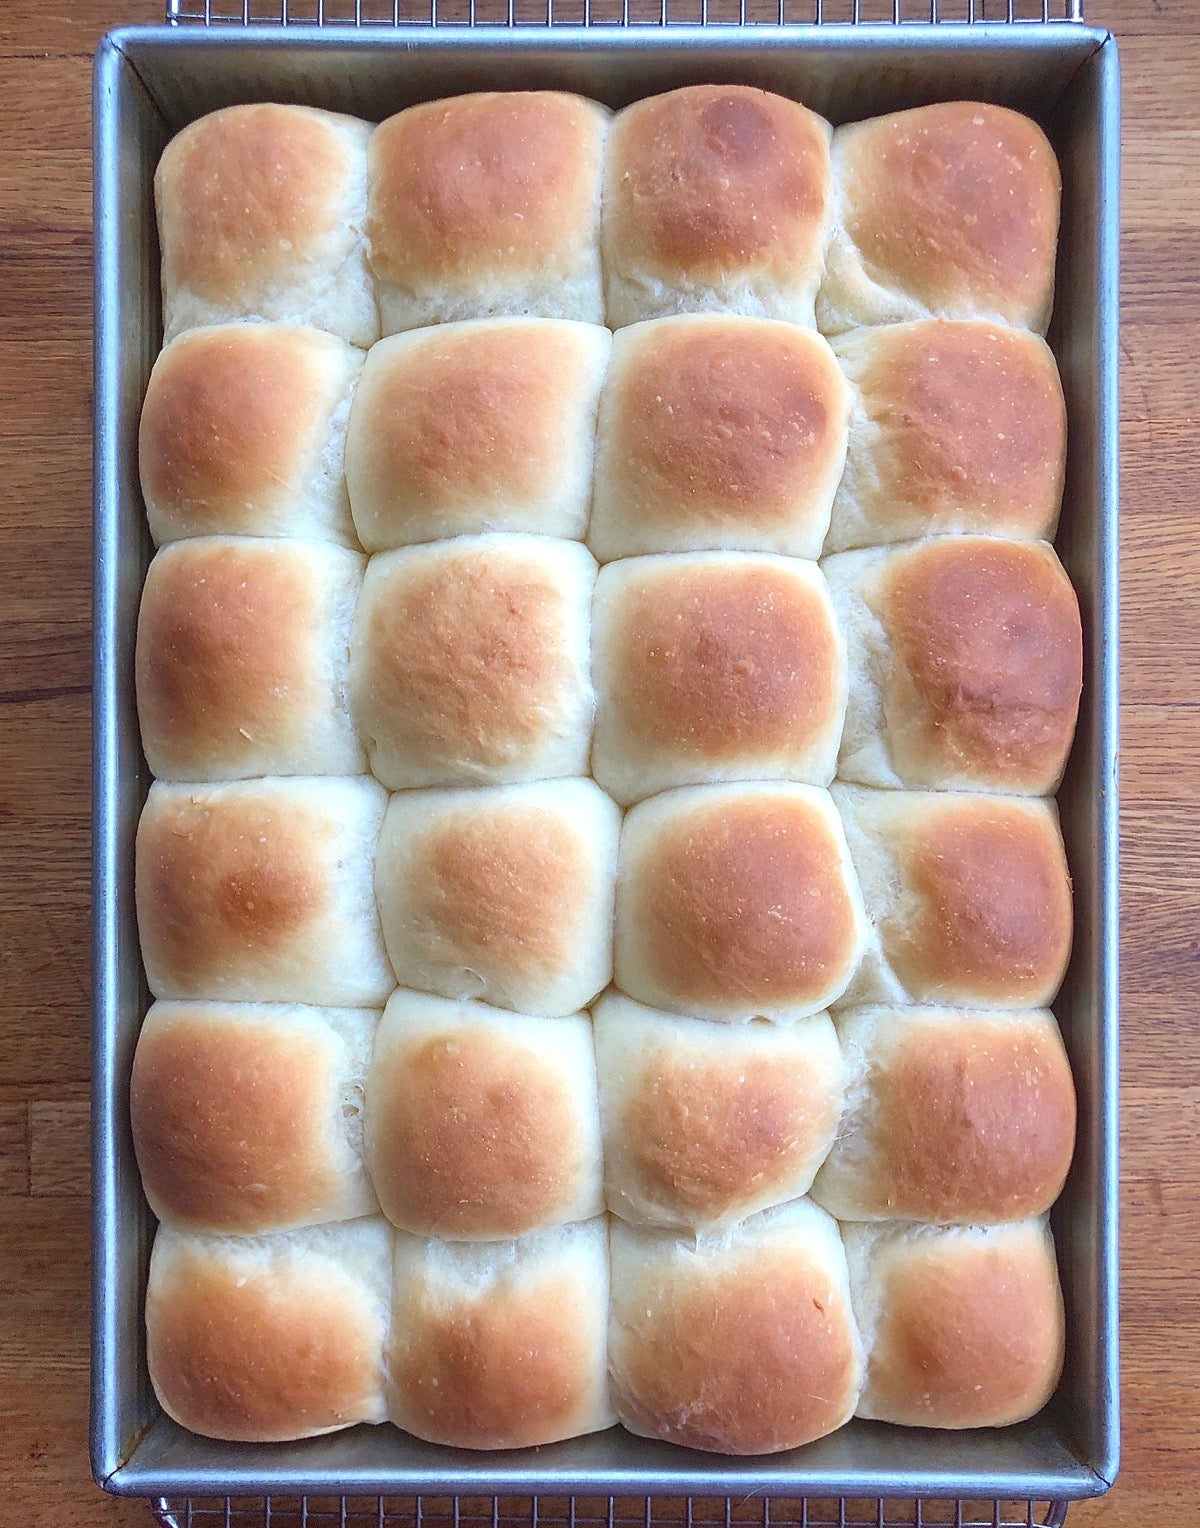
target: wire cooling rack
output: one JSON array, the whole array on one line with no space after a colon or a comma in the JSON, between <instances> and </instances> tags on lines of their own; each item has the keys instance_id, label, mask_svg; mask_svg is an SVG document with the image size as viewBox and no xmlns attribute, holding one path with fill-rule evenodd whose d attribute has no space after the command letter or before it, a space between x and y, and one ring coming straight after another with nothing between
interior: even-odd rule
<instances>
[{"instance_id":1,"label":"wire cooling rack","mask_svg":"<svg viewBox=\"0 0 1200 1528\"><path fill-rule=\"evenodd\" d=\"M874 1499L749 1499L739 1502L721 1498L526 1498L372 1497L358 1498L217 1499L155 1502L155 1516L163 1528L1062 1528L1066 1518L1065 1502Z\"/></svg>"},{"instance_id":2,"label":"wire cooling rack","mask_svg":"<svg viewBox=\"0 0 1200 1528\"><path fill-rule=\"evenodd\" d=\"M155 1500L152 1511L161 1528L1062 1528L1066 1519L1066 1502L903 1499L682 1498L220 1497ZM984 24L1083 21L1083 0L166 0L166 19L171 25L236 26L271 24L286 26L348 25L362 28L464 26L626 26L798 24L839 25L913 22Z\"/></svg>"},{"instance_id":3,"label":"wire cooling rack","mask_svg":"<svg viewBox=\"0 0 1200 1528\"><path fill-rule=\"evenodd\" d=\"M380 27L609 25L620 26L695 24L705 25L902 23L915 21L977 24L1082 21L1084 0L167 0L167 20L173 24L192 23L221 26L260 24Z\"/></svg>"}]
</instances>

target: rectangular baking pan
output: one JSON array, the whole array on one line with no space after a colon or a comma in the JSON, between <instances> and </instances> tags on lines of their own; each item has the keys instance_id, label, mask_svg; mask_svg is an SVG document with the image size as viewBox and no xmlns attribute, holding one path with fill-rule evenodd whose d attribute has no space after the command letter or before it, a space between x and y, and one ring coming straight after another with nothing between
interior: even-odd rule
<instances>
[{"instance_id":1,"label":"rectangular baking pan","mask_svg":"<svg viewBox=\"0 0 1200 1528\"><path fill-rule=\"evenodd\" d=\"M119 1495L506 1493L510 1494L1077 1498L1103 1493L1115 1475L1118 1451L1116 1290L1117 990L1117 307L1119 90L1116 45L1107 32L1069 24L983 25L518 28L122 29L103 42L95 66L96 357L95 362L94 1332L91 1456L97 1482ZM160 1413L147 1380L141 1312L152 1227L133 1157L125 1095L136 1034L148 1000L139 954L133 896L133 833L149 779L138 742L132 660L139 592L151 549L137 483L137 421L145 383L161 339L152 174L163 145L184 124L223 104L259 99L296 101L379 119L419 100L480 88L564 88L619 106L644 95L703 80L748 82L798 98L836 122L946 98L984 98L1028 112L1047 129L1063 165L1064 201L1052 343L1062 370L1070 421L1067 488L1058 549L1080 595L1088 660L1078 736L1060 802L1075 891L1077 928L1073 961L1056 1008L1073 1064L1080 1102L1078 1155L1054 1219L1068 1318L1068 1358L1059 1394L1039 1418L991 1432L912 1431L859 1421L795 1453L744 1461L703 1455L635 1438L620 1430L536 1450L490 1455L445 1450L379 1427L283 1446L234 1446L190 1436Z\"/></svg>"}]
</instances>

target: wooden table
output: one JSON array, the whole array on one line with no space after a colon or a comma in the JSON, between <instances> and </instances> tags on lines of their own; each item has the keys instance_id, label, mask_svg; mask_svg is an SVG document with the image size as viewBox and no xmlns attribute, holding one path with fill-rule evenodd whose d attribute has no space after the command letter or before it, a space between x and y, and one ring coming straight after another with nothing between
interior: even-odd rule
<instances>
[{"instance_id":1,"label":"wooden table","mask_svg":"<svg viewBox=\"0 0 1200 1528\"><path fill-rule=\"evenodd\" d=\"M89 491L91 292L90 237L90 59L100 34L112 24L160 19L160 0L2 0L0 13L0 481L0 1013L0 1528L67 1528L68 1524L148 1525L146 1508L105 1499L90 1483L86 1460L88 1315ZM1089 0L1089 16L1120 34L1125 78L1123 363L1124 749L1124 1069L1123 1209L1124 1459L1120 1483L1106 1500L1071 1509L1071 1528L1190 1528L1200 1516L1200 931L1200 495L1200 92L1194 66L1200 42L1200 0Z\"/></svg>"}]
</instances>

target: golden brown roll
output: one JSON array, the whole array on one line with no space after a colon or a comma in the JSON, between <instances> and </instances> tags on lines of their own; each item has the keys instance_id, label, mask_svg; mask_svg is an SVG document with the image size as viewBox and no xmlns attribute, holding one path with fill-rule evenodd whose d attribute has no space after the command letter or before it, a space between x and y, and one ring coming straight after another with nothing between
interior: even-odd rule
<instances>
[{"instance_id":1,"label":"golden brown roll","mask_svg":"<svg viewBox=\"0 0 1200 1528\"><path fill-rule=\"evenodd\" d=\"M642 553L742 549L818 558L829 523L830 508L845 460L849 394L832 350L820 336L787 323L708 313L631 326L614 337L611 364L600 403L593 510L588 541L600 562Z\"/></svg>"},{"instance_id":2,"label":"golden brown roll","mask_svg":"<svg viewBox=\"0 0 1200 1528\"><path fill-rule=\"evenodd\" d=\"M804 1199L753 1216L718 1236L698 1236L612 1223L612 1306L608 1352L618 1418L632 1432L715 1453L739 1455L772 1453L793 1448L834 1431L853 1414L862 1382L862 1350L850 1302L845 1256L835 1221Z\"/></svg>"},{"instance_id":3,"label":"golden brown roll","mask_svg":"<svg viewBox=\"0 0 1200 1528\"><path fill-rule=\"evenodd\" d=\"M207 1437L240 1442L280 1442L328 1433L365 1422L386 1420L384 1350L389 1326L392 1232L379 1217L261 1237L193 1236L162 1225L155 1238L146 1299L147 1361L156 1396L166 1413L185 1428Z\"/></svg>"},{"instance_id":4,"label":"golden brown roll","mask_svg":"<svg viewBox=\"0 0 1200 1528\"><path fill-rule=\"evenodd\" d=\"M607 1222L602 1218L503 1243L449 1243L396 1235L392 1333L389 1348L389 1415L396 1424L417 1437L448 1446L487 1450L531 1447L606 1429L615 1421L608 1396L606 1338L609 1280Z\"/></svg>"},{"instance_id":5,"label":"golden brown roll","mask_svg":"<svg viewBox=\"0 0 1200 1528\"><path fill-rule=\"evenodd\" d=\"M372 348L355 395L348 436L347 475L356 528L364 546L373 551L450 536L497 531L519 531L581 539L588 520L597 401L611 343L607 329L559 320L511 318L441 326L389 338Z\"/></svg>"},{"instance_id":6,"label":"golden brown roll","mask_svg":"<svg viewBox=\"0 0 1200 1528\"><path fill-rule=\"evenodd\" d=\"M817 322L824 334L927 317L988 318L1045 333L1051 311L1061 192L1060 168L1045 133L1033 121L1006 108L967 100L924 106L841 127L834 133L832 152L836 215L826 254L824 275L817 301Z\"/></svg>"},{"instance_id":7,"label":"golden brown roll","mask_svg":"<svg viewBox=\"0 0 1200 1528\"><path fill-rule=\"evenodd\" d=\"M348 691L349 638L365 565L362 556L327 543L271 538L210 537L177 542L162 549L151 562L143 588L136 646L136 688L143 749L153 775L165 780L214 781L265 775L353 775L365 770L365 755L351 719Z\"/></svg>"},{"instance_id":8,"label":"golden brown roll","mask_svg":"<svg viewBox=\"0 0 1200 1528\"><path fill-rule=\"evenodd\" d=\"M594 710L589 664L590 609L596 571L593 557L577 543L536 536L496 534L461 538L379 554L368 566L352 644L351 673L358 721L375 775L390 788L545 779L586 773Z\"/></svg>"},{"instance_id":9,"label":"golden brown roll","mask_svg":"<svg viewBox=\"0 0 1200 1528\"><path fill-rule=\"evenodd\" d=\"M504 787L402 792L391 798L377 853L376 887L385 941L399 984L457 999L476 998L495 1005L546 1018L575 1013L611 981L613 906L621 812L591 779L566 779Z\"/></svg>"},{"instance_id":10,"label":"golden brown roll","mask_svg":"<svg viewBox=\"0 0 1200 1528\"><path fill-rule=\"evenodd\" d=\"M159 1002L146 1015L134 1058L130 1097L131 1127L143 1185L153 1213L162 1221L193 1232L251 1234L355 1218L379 1209L362 1161L362 1093L378 1014L361 1010L312 1008L289 1005Z\"/></svg>"},{"instance_id":11,"label":"golden brown roll","mask_svg":"<svg viewBox=\"0 0 1200 1528\"><path fill-rule=\"evenodd\" d=\"M834 1141L842 1107L843 1061L833 1025L824 1013L787 1026L762 1023L730 1026L658 1012L611 992L600 999L593 1014L605 1147L606 1196L610 1210L630 1222L684 1227L716 1226L806 1193Z\"/></svg>"},{"instance_id":12,"label":"golden brown roll","mask_svg":"<svg viewBox=\"0 0 1200 1528\"><path fill-rule=\"evenodd\" d=\"M843 643L825 582L815 564L778 556L732 553L627 558L600 570L593 610L593 673L598 695L592 766L596 779L617 801L627 804L674 786L772 777L826 785L833 779L846 704L846 675Z\"/></svg>"},{"instance_id":13,"label":"golden brown roll","mask_svg":"<svg viewBox=\"0 0 1200 1528\"><path fill-rule=\"evenodd\" d=\"M1070 952L1072 933L1071 883L1054 803L999 796L876 790L836 783L832 794L841 815L872 929L863 960L841 1000L845 1006L879 1002L941 1004L1006 1009L1048 1006L1062 982Z\"/></svg>"},{"instance_id":14,"label":"golden brown roll","mask_svg":"<svg viewBox=\"0 0 1200 1528\"><path fill-rule=\"evenodd\" d=\"M606 158L603 235L607 321L611 328L681 312L724 310L787 320L811 327L830 204L829 124L796 102L741 84L693 85L634 102L614 120Z\"/></svg>"},{"instance_id":15,"label":"golden brown roll","mask_svg":"<svg viewBox=\"0 0 1200 1528\"><path fill-rule=\"evenodd\" d=\"M504 1012L479 1003L454 1002L401 988L391 997L379 1028L366 1089L366 1146L369 1169L383 1212L404 1231L447 1239L503 1239L598 1215L603 1212L601 1136L592 1033L585 1015L546 1020Z\"/></svg>"},{"instance_id":16,"label":"golden brown roll","mask_svg":"<svg viewBox=\"0 0 1200 1528\"><path fill-rule=\"evenodd\" d=\"M1052 548L1047 544L963 536L835 555L822 565L849 651L849 701L838 766L839 777L869 785L1000 791L1022 795L1046 795L1057 789L1073 739L1082 685L1082 629L1076 593Z\"/></svg>"},{"instance_id":17,"label":"golden brown roll","mask_svg":"<svg viewBox=\"0 0 1200 1528\"><path fill-rule=\"evenodd\" d=\"M986 1227L873 1226L846 1225L843 1230L855 1310L868 1354L867 1376L857 1415L907 1426L959 1428L1007 1426L1037 1413L1055 1391L1063 1363L1064 1317L1053 1242L1045 1220Z\"/></svg>"},{"instance_id":18,"label":"golden brown roll","mask_svg":"<svg viewBox=\"0 0 1200 1528\"><path fill-rule=\"evenodd\" d=\"M384 334L451 321L521 313L601 324L603 317L599 248L600 197L603 151L610 113L605 108L575 95L550 91L472 93L413 106L388 119L375 131L370 150L370 242Z\"/></svg>"},{"instance_id":19,"label":"golden brown roll","mask_svg":"<svg viewBox=\"0 0 1200 1528\"><path fill-rule=\"evenodd\" d=\"M709 1019L740 1020L762 1017L786 1022L821 1010L843 992L859 961L866 930L859 890L840 821L827 791L792 784L763 783L681 789L644 802L628 811L622 831L615 926L615 983L625 994L651 1006Z\"/></svg>"},{"instance_id":20,"label":"golden brown roll","mask_svg":"<svg viewBox=\"0 0 1200 1528\"><path fill-rule=\"evenodd\" d=\"M260 779L206 786L153 783L137 831L135 880L142 953L151 992L158 998L305 1003L317 1006L371 1007L381 1005L395 984L383 945L373 890L375 848L387 794L372 779Z\"/></svg>"},{"instance_id":21,"label":"golden brown roll","mask_svg":"<svg viewBox=\"0 0 1200 1528\"><path fill-rule=\"evenodd\" d=\"M832 345L853 393L845 471L835 494L825 550L830 552L949 533L983 533L1017 539L1054 537L1064 484L1067 418L1062 386L1053 354L1039 336L987 321L963 322L933 319L853 331L838 337Z\"/></svg>"},{"instance_id":22,"label":"golden brown roll","mask_svg":"<svg viewBox=\"0 0 1200 1528\"><path fill-rule=\"evenodd\" d=\"M1023 1219L1049 1210L1062 1188L1073 1152L1076 1106L1071 1069L1057 1025L1049 1011L993 1012L907 1007L844 1009L835 1020L846 1062L848 1108L832 1150L817 1176L812 1197L841 1221L895 1220L978 1225Z\"/></svg>"},{"instance_id":23,"label":"golden brown roll","mask_svg":"<svg viewBox=\"0 0 1200 1528\"><path fill-rule=\"evenodd\" d=\"M147 387L139 429L140 478L151 533L158 546L184 537L219 534L314 537L357 548L345 482L345 442L351 394L363 364L362 352L329 334L289 325L239 323L191 329L167 345L156 360Z\"/></svg>"},{"instance_id":24,"label":"golden brown roll","mask_svg":"<svg viewBox=\"0 0 1200 1528\"><path fill-rule=\"evenodd\" d=\"M227 107L196 120L169 142L156 170L155 189L160 242L165 340L195 326L239 319L261 319L303 324L328 331L364 349L379 337L378 315L366 259L367 146L373 129L355 118L301 106L259 103Z\"/></svg>"}]
</instances>

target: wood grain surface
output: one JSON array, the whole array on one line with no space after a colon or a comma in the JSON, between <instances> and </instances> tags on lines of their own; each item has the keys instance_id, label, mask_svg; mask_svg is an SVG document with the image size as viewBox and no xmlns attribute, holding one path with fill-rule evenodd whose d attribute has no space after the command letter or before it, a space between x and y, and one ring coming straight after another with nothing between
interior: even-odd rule
<instances>
[{"instance_id":1,"label":"wood grain surface","mask_svg":"<svg viewBox=\"0 0 1200 1528\"><path fill-rule=\"evenodd\" d=\"M91 290L90 59L101 33L116 23L160 19L160 0L1 0L0 34L0 612L0 1528L149 1525L146 1506L109 1500L90 1484L86 1457L88 1314L89 507ZM1200 1519L1200 1075L1200 481L1200 92L1196 80L1200 0L1089 0L1089 19L1113 27L1121 39L1124 75L1123 492L1123 1335L1124 1454L1120 1481L1106 1500L1071 1508L1071 1528L1189 1528Z\"/></svg>"}]
</instances>

